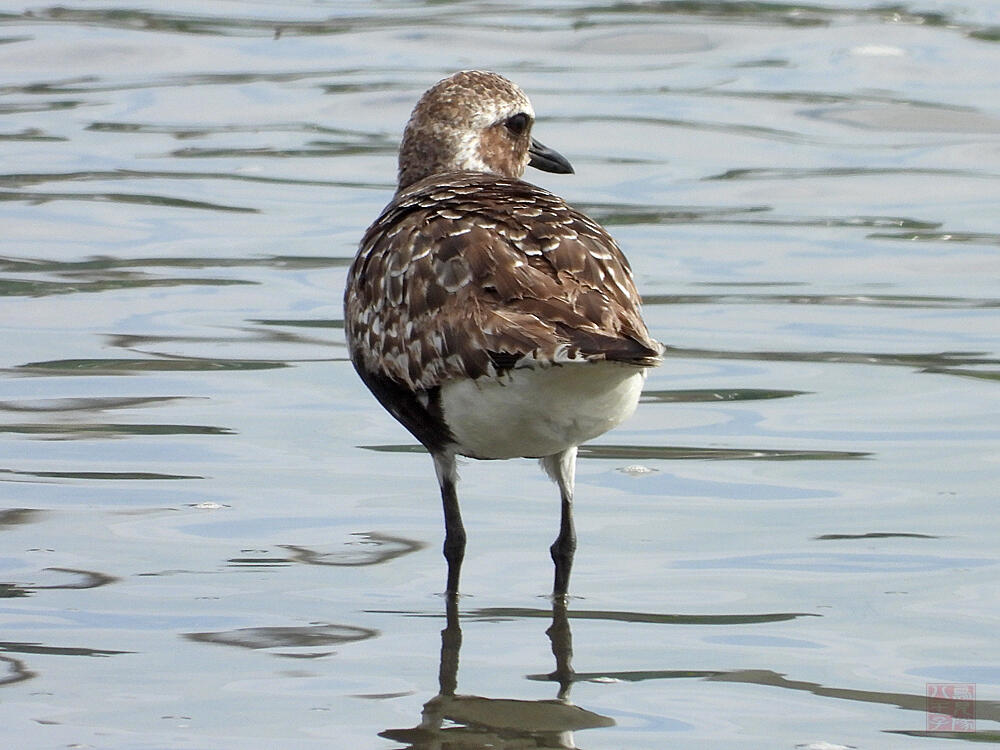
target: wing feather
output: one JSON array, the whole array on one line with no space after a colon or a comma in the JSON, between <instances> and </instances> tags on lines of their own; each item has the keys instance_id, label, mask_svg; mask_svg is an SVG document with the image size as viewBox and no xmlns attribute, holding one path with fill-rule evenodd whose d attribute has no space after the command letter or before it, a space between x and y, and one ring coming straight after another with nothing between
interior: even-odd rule
<instances>
[{"instance_id":1,"label":"wing feather","mask_svg":"<svg viewBox=\"0 0 1000 750\"><path fill-rule=\"evenodd\" d=\"M451 379L495 376L513 367L534 367L598 360L615 360L644 367L656 365L663 346L651 338L640 316L640 302L628 262L612 238L600 226L552 194L522 181L471 172L422 180L399 194L367 231L348 277L345 326L352 359L359 369L378 374L416 391L431 389Z\"/></svg>"}]
</instances>

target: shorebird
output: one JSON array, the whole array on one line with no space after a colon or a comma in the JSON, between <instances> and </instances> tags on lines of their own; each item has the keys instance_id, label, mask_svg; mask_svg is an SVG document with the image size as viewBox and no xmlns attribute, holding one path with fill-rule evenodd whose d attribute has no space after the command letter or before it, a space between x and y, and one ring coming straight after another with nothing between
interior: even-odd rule
<instances>
[{"instance_id":1,"label":"shorebird","mask_svg":"<svg viewBox=\"0 0 1000 750\"><path fill-rule=\"evenodd\" d=\"M598 224L555 195L520 179L528 165L552 173L573 173L565 157L531 138L534 112L526 95L511 81L493 72L461 71L437 83L420 98L406 126L399 152L398 187L392 200L366 232L346 280L345 329L352 364L373 395L432 455L444 507L447 595L457 595L466 539L456 489L456 455L479 459L536 458L561 492L560 532L550 549L555 568L553 595L566 597L576 544L572 510L577 446L615 427L634 412L648 368L657 365L664 347L650 336L640 314L640 300L627 259L609 234Z\"/></svg>"}]
</instances>

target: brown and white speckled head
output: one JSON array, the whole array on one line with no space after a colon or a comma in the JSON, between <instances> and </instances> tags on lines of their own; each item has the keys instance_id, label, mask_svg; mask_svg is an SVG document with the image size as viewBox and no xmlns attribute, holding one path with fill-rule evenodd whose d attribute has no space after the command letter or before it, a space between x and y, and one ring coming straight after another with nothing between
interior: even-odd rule
<instances>
[{"instance_id":1,"label":"brown and white speckled head","mask_svg":"<svg viewBox=\"0 0 1000 750\"><path fill-rule=\"evenodd\" d=\"M459 72L437 83L422 96L413 111L405 129L399 156L398 189L402 190L429 175L468 171L520 178L528 165L550 172L571 173L573 169L565 158L532 139L530 131L535 118L532 105L522 90L506 78L493 72L471 70Z\"/></svg>"}]
</instances>

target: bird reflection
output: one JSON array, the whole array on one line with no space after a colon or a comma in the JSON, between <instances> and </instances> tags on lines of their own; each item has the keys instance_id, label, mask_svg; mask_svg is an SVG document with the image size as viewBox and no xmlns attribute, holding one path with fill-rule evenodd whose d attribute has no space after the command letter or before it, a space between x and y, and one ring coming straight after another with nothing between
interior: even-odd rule
<instances>
[{"instance_id":1,"label":"bird reflection","mask_svg":"<svg viewBox=\"0 0 1000 750\"><path fill-rule=\"evenodd\" d=\"M576 748L573 735L575 730L613 726L613 719L576 707L568 699L574 675L572 667L572 638L565 599L557 596L553 604L552 623L546 632L550 640L556 668L548 677L558 684L557 698L550 700L528 700L493 698L457 694L457 679L462 638L456 597L448 596L446 608L447 625L441 633L442 640L439 676L439 693L424 705L419 725L406 729L390 729L380 733L380 737L404 743L408 750L438 750L443 747L460 747L464 750L483 748L506 750L525 747L560 749Z\"/></svg>"}]
</instances>

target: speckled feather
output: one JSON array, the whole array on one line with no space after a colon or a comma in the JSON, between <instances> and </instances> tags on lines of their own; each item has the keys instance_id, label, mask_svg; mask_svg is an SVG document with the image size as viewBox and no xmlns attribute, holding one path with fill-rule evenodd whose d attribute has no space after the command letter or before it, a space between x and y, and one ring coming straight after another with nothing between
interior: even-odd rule
<instances>
[{"instance_id":1,"label":"speckled feather","mask_svg":"<svg viewBox=\"0 0 1000 750\"><path fill-rule=\"evenodd\" d=\"M350 274L346 316L353 357L366 370L381 373L414 391L428 390L454 378L499 377L508 369L607 359L645 366L655 365L661 347L651 339L639 313L639 300L628 263L613 239L597 224L553 194L518 179L464 172L429 176L401 192L367 231Z\"/></svg>"}]
</instances>

